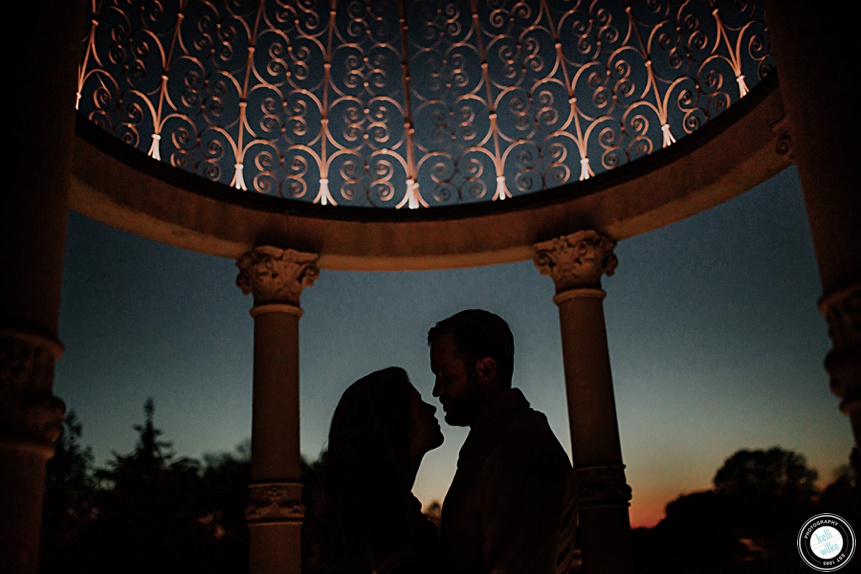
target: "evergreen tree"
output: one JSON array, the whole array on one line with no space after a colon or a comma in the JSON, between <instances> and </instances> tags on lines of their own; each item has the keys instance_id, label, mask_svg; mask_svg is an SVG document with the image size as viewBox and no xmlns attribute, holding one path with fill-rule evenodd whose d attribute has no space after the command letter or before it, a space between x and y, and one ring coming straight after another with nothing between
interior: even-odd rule
<instances>
[{"instance_id":1,"label":"evergreen tree","mask_svg":"<svg viewBox=\"0 0 861 574\"><path fill-rule=\"evenodd\" d=\"M139 434L135 449L127 455L114 454L107 468L96 472L103 485L99 516L88 533L88 544L98 550L90 554L88 570L95 573L123 571L131 573L205 571L215 559L211 556L212 538L202 518L207 514L204 503L204 492L199 463L187 458L174 459L171 442L160 440L162 431L154 426L154 402L149 398L144 406L145 418L144 424L133 426Z\"/></svg>"},{"instance_id":2,"label":"evergreen tree","mask_svg":"<svg viewBox=\"0 0 861 574\"><path fill-rule=\"evenodd\" d=\"M95 519L97 512L96 501L96 485L92 469L93 455L90 447L81 446L82 426L74 410L70 410L63 420L63 431L55 446L55 455L47 462L40 564L40 571L44 573L63 572L67 573L77 571L75 567L81 560L79 538L80 531Z\"/></svg>"}]
</instances>

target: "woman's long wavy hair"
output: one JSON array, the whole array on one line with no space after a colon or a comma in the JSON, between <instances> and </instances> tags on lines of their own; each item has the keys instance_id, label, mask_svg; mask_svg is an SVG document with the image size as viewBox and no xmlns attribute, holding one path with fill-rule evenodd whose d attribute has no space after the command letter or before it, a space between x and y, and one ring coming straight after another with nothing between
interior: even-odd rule
<instances>
[{"instance_id":1,"label":"woman's long wavy hair","mask_svg":"<svg viewBox=\"0 0 861 574\"><path fill-rule=\"evenodd\" d=\"M391 367L371 373L357 381L344 392L333 414L326 451L323 455L320 481L314 500L314 515L309 529L311 564L316 572L370 572L373 564L371 533L381 527L390 527L400 521L399 513L403 508L402 500L410 492L409 471L409 433L411 425L411 385L406 371L398 367Z\"/></svg>"}]
</instances>

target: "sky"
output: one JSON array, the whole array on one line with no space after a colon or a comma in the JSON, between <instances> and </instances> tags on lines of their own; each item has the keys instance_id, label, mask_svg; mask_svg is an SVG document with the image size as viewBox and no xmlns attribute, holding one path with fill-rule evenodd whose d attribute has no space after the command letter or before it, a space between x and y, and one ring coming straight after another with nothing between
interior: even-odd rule
<instances>
[{"instance_id":1,"label":"sky","mask_svg":"<svg viewBox=\"0 0 861 574\"><path fill-rule=\"evenodd\" d=\"M821 289L797 172L793 167L725 204L661 229L621 241L615 249L620 263L613 276L603 278L604 304L623 456L632 493L632 526L653 526L661 519L665 505L680 495L709 488L717 468L737 450L781 447L801 453L827 484L836 468L847 461L853 442L848 418L840 414L821 362L830 347L825 321L815 308ZM66 249L59 334L66 351L57 365L54 391L83 423L82 443L92 446L97 465L134 448L146 398L155 400L155 423L180 457L232 451L251 436L253 301L236 287L236 262L157 243L70 213ZM570 454L559 323L552 281L527 261L480 268L418 272L347 272L322 270L319 279L301 295L300 360L301 452L315 460L324 447L332 412L344 389L366 373L392 365L404 367L425 400L435 405L425 333L437 321L466 308L484 308L503 316L512 328L516 345L514 382L537 409L545 413L560 442ZM426 505L444 499L466 431L443 423L445 445L425 456L413 492Z\"/></svg>"}]
</instances>

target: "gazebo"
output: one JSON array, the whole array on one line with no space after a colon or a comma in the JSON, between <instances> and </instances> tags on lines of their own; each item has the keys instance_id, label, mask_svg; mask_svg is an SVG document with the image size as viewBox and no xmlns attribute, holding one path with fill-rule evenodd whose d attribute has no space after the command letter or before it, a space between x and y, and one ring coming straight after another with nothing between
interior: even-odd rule
<instances>
[{"instance_id":1,"label":"gazebo","mask_svg":"<svg viewBox=\"0 0 861 574\"><path fill-rule=\"evenodd\" d=\"M627 485L620 445L603 312L602 276L616 270L615 244L700 212L739 195L795 162L800 176L822 283L820 303L834 347L824 360L832 390L861 442L861 256L858 161L859 81L840 65L859 51L850 44L849 15L834 2L820 7L800 0L739 3L717 1L410 0L177 2L56 2L24 10L15 29L13 136L14 177L0 211L2 278L0 357L0 562L15 572L36 573L45 462L51 457L65 408L52 393L54 364L63 351L56 335L67 210L158 241L236 260L241 291L253 294L254 346L251 501L246 513L251 535L251 567L254 574L299 572L303 516L299 470L299 295L328 269L380 271L452 268L531 259L554 283L560 321L573 462L581 484L580 543L583 573L631 573Z\"/></svg>"}]
</instances>

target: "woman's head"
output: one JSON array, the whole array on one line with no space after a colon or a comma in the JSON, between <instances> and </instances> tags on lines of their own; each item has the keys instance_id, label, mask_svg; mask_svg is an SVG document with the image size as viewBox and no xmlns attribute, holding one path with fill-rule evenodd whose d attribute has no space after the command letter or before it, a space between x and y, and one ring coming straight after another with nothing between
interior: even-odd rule
<instances>
[{"instance_id":1,"label":"woman's head","mask_svg":"<svg viewBox=\"0 0 861 574\"><path fill-rule=\"evenodd\" d=\"M407 479L412 466L420 461L422 454L442 444L442 435L434 415L435 408L422 401L418 392L409 381L406 371L398 367L390 367L369 374L352 384L343 394L334 412L329 434L327 459L345 471L359 474L356 478L382 479L385 483L387 478Z\"/></svg>"},{"instance_id":2,"label":"woman's head","mask_svg":"<svg viewBox=\"0 0 861 574\"><path fill-rule=\"evenodd\" d=\"M369 374L348 387L336 407L331 423L327 450L324 454L321 481L315 494L315 507L308 539L312 547L313 561L320 571L364 571L371 562L369 536L381 528L408 529L412 481L424 453L442 444L443 438L434 413L436 409L423 401L402 368L390 367Z\"/></svg>"}]
</instances>

